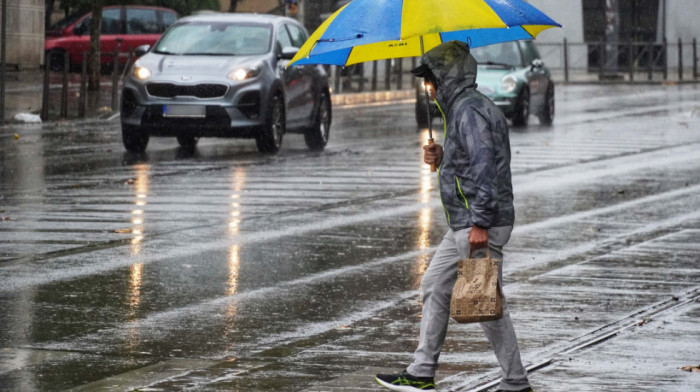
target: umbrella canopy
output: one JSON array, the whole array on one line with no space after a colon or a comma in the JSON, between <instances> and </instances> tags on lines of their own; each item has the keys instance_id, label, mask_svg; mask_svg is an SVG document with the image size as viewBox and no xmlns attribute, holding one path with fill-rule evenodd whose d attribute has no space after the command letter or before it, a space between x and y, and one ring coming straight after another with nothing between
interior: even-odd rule
<instances>
[{"instance_id":1,"label":"umbrella canopy","mask_svg":"<svg viewBox=\"0 0 700 392\"><path fill-rule=\"evenodd\" d=\"M544 29L561 26L543 13L522 0L354 0L330 16L311 36L289 64L327 64L344 66L373 60L419 56L443 42L458 40L469 42L472 48L506 41L535 38Z\"/></svg>"}]
</instances>

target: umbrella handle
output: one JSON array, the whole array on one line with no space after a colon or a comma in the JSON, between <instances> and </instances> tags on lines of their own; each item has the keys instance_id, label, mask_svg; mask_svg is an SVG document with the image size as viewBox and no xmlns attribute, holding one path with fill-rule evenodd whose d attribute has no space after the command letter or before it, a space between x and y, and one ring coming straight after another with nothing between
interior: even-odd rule
<instances>
[{"instance_id":1,"label":"umbrella handle","mask_svg":"<svg viewBox=\"0 0 700 392\"><path fill-rule=\"evenodd\" d=\"M426 88L425 92L426 96L426 107L428 122L429 137L428 141L428 145L430 145L434 144L434 140L432 134L432 119L430 109L430 96ZM436 172L436 165L434 164L430 164L430 171L432 172ZM421 37L421 49L422 47L422 35Z\"/></svg>"}]
</instances>

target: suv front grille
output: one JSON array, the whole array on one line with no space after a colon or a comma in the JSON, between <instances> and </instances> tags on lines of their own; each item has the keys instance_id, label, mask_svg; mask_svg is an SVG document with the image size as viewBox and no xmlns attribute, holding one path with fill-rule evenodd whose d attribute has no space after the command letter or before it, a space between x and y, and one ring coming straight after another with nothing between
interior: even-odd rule
<instances>
[{"instance_id":1,"label":"suv front grille","mask_svg":"<svg viewBox=\"0 0 700 392\"><path fill-rule=\"evenodd\" d=\"M199 98L216 98L224 96L229 88L225 85L221 84L208 84L186 85L177 85L170 83L151 83L146 86L148 94L152 96L166 98L172 98L178 96L193 96Z\"/></svg>"}]
</instances>

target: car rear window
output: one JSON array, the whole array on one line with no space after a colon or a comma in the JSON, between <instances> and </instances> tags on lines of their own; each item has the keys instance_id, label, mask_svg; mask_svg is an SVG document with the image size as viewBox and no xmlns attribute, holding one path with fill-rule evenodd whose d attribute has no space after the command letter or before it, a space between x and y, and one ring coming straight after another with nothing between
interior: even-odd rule
<instances>
[{"instance_id":1,"label":"car rear window","mask_svg":"<svg viewBox=\"0 0 700 392\"><path fill-rule=\"evenodd\" d=\"M154 53L181 55L221 55L234 56L257 55L269 52L271 43L272 29L270 25L233 23L227 22L187 22L173 25L165 34L154 49Z\"/></svg>"}]
</instances>

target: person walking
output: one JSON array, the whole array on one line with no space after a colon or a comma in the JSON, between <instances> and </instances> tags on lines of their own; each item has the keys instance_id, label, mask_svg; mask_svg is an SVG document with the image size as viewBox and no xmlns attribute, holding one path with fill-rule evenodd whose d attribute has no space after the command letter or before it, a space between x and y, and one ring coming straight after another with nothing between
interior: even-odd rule
<instances>
[{"instance_id":1,"label":"person walking","mask_svg":"<svg viewBox=\"0 0 700 392\"><path fill-rule=\"evenodd\" d=\"M485 257L487 245L493 258L503 259L502 249L509 239L514 225L514 212L510 162L510 146L506 118L498 107L476 89L477 64L467 44L457 41L451 41L437 46L421 57L421 65L411 71L415 76L424 78L432 99L436 100L444 119L444 146L435 143L424 146L424 163L438 165L438 188L449 228L422 279L423 304L418 347L414 354L414 360L405 370L397 374L377 374L375 379L380 385L396 391L435 391L434 379L449 320L451 293L457 278L458 260L467 258L471 250L474 258ZM480 323L502 369L502 377L498 391L532 391L522 363L513 325L504 299L502 319ZM502 287L502 270L499 270L499 281Z\"/></svg>"}]
</instances>

